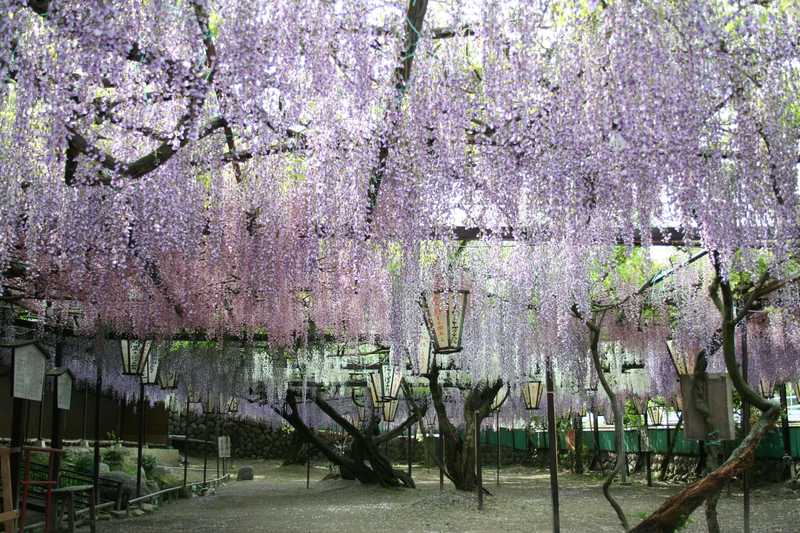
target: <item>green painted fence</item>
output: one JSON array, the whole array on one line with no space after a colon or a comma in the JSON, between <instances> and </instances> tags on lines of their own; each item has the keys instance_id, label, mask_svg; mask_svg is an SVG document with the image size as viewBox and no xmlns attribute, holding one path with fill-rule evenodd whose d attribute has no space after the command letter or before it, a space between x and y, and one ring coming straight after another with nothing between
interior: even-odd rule
<instances>
[{"instance_id":1,"label":"green painted fence","mask_svg":"<svg viewBox=\"0 0 800 533\"><path fill-rule=\"evenodd\" d=\"M781 459L784 454L783 440L780 429L775 429L766 434L757 448L757 458ZM522 429L511 430L504 428L500 428L499 437L501 447L515 448L521 450L526 448L526 430ZM656 453L665 453L667 449L667 429L650 429L648 431L651 450ZM699 450L697 441L684 440L682 431L678 431L674 451L678 455L698 455ZM638 430L627 430L625 434L626 450L633 453L640 451L640 435ZM547 450L548 444L548 434L543 431L530 431L530 447ZM790 437L792 457L800 460L800 427L790 427ZM613 431L600 430L599 434L600 450L614 451L614 436ZM497 433L492 430L483 430L481 438L481 443L496 446L498 437ZM590 449L594 449L595 441L593 432L585 430L583 434L583 444ZM559 449L567 449L566 435L562 433L559 436ZM676 439L675 430L669 430L669 440Z\"/></svg>"}]
</instances>

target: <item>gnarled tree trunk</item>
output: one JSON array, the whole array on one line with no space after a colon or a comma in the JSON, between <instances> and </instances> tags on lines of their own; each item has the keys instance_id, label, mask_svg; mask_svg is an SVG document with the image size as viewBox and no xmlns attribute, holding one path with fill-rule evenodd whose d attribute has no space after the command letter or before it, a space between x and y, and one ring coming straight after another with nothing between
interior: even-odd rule
<instances>
[{"instance_id":1,"label":"gnarled tree trunk","mask_svg":"<svg viewBox=\"0 0 800 533\"><path fill-rule=\"evenodd\" d=\"M296 395L294 391L288 389L283 409L275 409L297 432L302 439L314 445L330 461L339 467L342 478L356 480L366 484L377 484L388 487L404 486L414 488L413 479L404 471L393 469L390 461L380 450L380 445L400 435L423 414L424 410L415 408L414 413L401 424L389 432L378 434L377 429L380 418L373 413L363 431L353 425L318 394L313 397L314 403L349 434L352 439L350 447L343 453L332 447L304 423L298 412Z\"/></svg>"},{"instance_id":2,"label":"gnarled tree trunk","mask_svg":"<svg viewBox=\"0 0 800 533\"><path fill-rule=\"evenodd\" d=\"M443 467L445 474L458 490L473 491L477 486L476 443L476 433L481 422L489 413L492 402L503 384L502 380L498 379L493 384L480 384L473 387L464 402L464 432L463 437L450 421L446 412L441 385L438 381L438 369L434 369L428 376L433 403L436 410L439 427L440 438L444 439L444 446L445 454Z\"/></svg>"}]
</instances>

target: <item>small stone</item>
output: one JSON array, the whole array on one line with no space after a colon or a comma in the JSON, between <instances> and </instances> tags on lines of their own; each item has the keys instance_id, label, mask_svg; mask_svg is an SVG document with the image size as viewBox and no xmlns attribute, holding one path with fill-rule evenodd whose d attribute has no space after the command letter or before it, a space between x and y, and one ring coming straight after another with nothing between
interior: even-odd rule
<instances>
[{"instance_id":1,"label":"small stone","mask_svg":"<svg viewBox=\"0 0 800 533\"><path fill-rule=\"evenodd\" d=\"M148 503L140 503L139 508L143 511L147 513L150 513L156 510L156 506L152 504Z\"/></svg>"},{"instance_id":2,"label":"small stone","mask_svg":"<svg viewBox=\"0 0 800 533\"><path fill-rule=\"evenodd\" d=\"M145 512L139 509L133 509L129 511L130 516L137 517L142 516L146 514Z\"/></svg>"},{"instance_id":3,"label":"small stone","mask_svg":"<svg viewBox=\"0 0 800 533\"><path fill-rule=\"evenodd\" d=\"M237 475L237 481L246 481L254 479L253 466L243 466L239 468Z\"/></svg>"},{"instance_id":4,"label":"small stone","mask_svg":"<svg viewBox=\"0 0 800 533\"><path fill-rule=\"evenodd\" d=\"M96 516L96 520L99 521L107 521L111 519L112 515L108 513L98 513Z\"/></svg>"},{"instance_id":5,"label":"small stone","mask_svg":"<svg viewBox=\"0 0 800 533\"><path fill-rule=\"evenodd\" d=\"M119 519L123 518L127 518L128 514L127 510L111 510L110 513L111 517Z\"/></svg>"}]
</instances>

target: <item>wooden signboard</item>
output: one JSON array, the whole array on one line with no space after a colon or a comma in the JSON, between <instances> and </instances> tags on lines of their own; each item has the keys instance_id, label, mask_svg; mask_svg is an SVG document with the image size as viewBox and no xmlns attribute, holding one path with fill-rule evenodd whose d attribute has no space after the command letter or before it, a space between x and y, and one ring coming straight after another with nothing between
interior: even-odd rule
<instances>
[{"instance_id":1,"label":"wooden signboard","mask_svg":"<svg viewBox=\"0 0 800 533\"><path fill-rule=\"evenodd\" d=\"M57 384L57 403L58 409L65 410L69 410L71 402L73 382L73 378L70 372L68 370L56 376Z\"/></svg>"},{"instance_id":2,"label":"wooden signboard","mask_svg":"<svg viewBox=\"0 0 800 533\"><path fill-rule=\"evenodd\" d=\"M707 386L700 391L695 391L696 381L694 375L680 375L680 382L684 416L684 438L688 440L731 440L735 438L735 431L733 415L732 384L727 374L723 373L707 374ZM699 407L697 399L697 392L704 395L708 413L706 414Z\"/></svg>"},{"instance_id":3,"label":"wooden signboard","mask_svg":"<svg viewBox=\"0 0 800 533\"><path fill-rule=\"evenodd\" d=\"M218 458L231 458L231 445L229 436L225 435L226 436L218 436Z\"/></svg>"},{"instance_id":4,"label":"wooden signboard","mask_svg":"<svg viewBox=\"0 0 800 533\"><path fill-rule=\"evenodd\" d=\"M46 370L46 364L47 358L44 352L35 344L16 346L13 350L14 371L13 380L13 397L35 401L42 401L44 381Z\"/></svg>"}]
</instances>

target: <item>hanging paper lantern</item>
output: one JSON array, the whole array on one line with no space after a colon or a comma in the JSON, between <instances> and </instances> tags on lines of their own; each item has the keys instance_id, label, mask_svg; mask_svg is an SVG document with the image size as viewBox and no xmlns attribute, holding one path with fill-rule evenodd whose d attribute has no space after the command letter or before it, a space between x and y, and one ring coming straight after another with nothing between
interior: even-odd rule
<instances>
[{"instance_id":1,"label":"hanging paper lantern","mask_svg":"<svg viewBox=\"0 0 800 533\"><path fill-rule=\"evenodd\" d=\"M532 410L539 409L542 395L544 388L544 384L538 380L533 380L523 384L522 387L522 396L526 411L527 410Z\"/></svg>"},{"instance_id":2,"label":"hanging paper lantern","mask_svg":"<svg viewBox=\"0 0 800 533\"><path fill-rule=\"evenodd\" d=\"M205 397L202 402L203 412L205 415L209 415L220 414L221 410L220 399L218 394L207 393Z\"/></svg>"},{"instance_id":3,"label":"hanging paper lantern","mask_svg":"<svg viewBox=\"0 0 800 533\"><path fill-rule=\"evenodd\" d=\"M645 368L644 360L639 353L633 353L628 351L624 351L622 355L622 359L621 368L622 373L626 373L632 370L641 370Z\"/></svg>"},{"instance_id":4,"label":"hanging paper lantern","mask_svg":"<svg viewBox=\"0 0 800 533\"><path fill-rule=\"evenodd\" d=\"M395 399L391 399L382 403L382 410L383 418L384 422L390 423L394 421L396 416L399 404L399 400Z\"/></svg>"},{"instance_id":5,"label":"hanging paper lantern","mask_svg":"<svg viewBox=\"0 0 800 533\"><path fill-rule=\"evenodd\" d=\"M759 386L760 392L763 398L768 399L772 399L775 394L775 386L776 384L774 379L761 377L759 380Z\"/></svg>"},{"instance_id":6,"label":"hanging paper lantern","mask_svg":"<svg viewBox=\"0 0 800 533\"><path fill-rule=\"evenodd\" d=\"M150 354L152 341L149 340L143 341L122 339L120 343L122 366L122 375L142 376L146 369Z\"/></svg>"},{"instance_id":7,"label":"hanging paper lantern","mask_svg":"<svg viewBox=\"0 0 800 533\"><path fill-rule=\"evenodd\" d=\"M666 408L652 403L647 407L647 410L649 420L648 422L650 426L661 426L665 419L666 412Z\"/></svg>"},{"instance_id":8,"label":"hanging paper lantern","mask_svg":"<svg viewBox=\"0 0 800 533\"><path fill-rule=\"evenodd\" d=\"M379 372L372 372L368 375L369 379L368 383L373 404L376 408L380 403L389 400L397 399L402 379L400 369L388 364L380 365Z\"/></svg>"},{"instance_id":9,"label":"hanging paper lantern","mask_svg":"<svg viewBox=\"0 0 800 533\"><path fill-rule=\"evenodd\" d=\"M422 375L429 375L436 366L435 354L433 350L433 346L428 333L424 328L420 336L420 341L418 351L418 359L419 373Z\"/></svg>"},{"instance_id":10,"label":"hanging paper lantern","mask_svg":"<svg viewBox=\"0 0 800 533\"><path fill-rule=\"evenodd\" d=\"M173 390L177 389L177 384L178 380L177 375L177 371L165 369L164 367L161 367L158 372L158 384L162 390Z\"/></svg>"},{"instance_id":11,"label":"hanging paper lantern","mask_svg":"<svg viewBox=\"0 0 800 533\"><path fill-rule=\"evenodd\" d=\"M145 363L143 372L141 375L141 381L145 386L159 385L158 374L159 360L152 354L150 354Z\"/></svg>"},{"instance_id":12,"label":"hanging paper lantern","mask_svg":"<svg viewBox=\"0 0 800 533\"><path fill-rule=\"evenodd\" d=\"M430 293L423 292L419 301L423 314L423 318L435 353L454 353L462 350L462 339L464 318L468 302L469 291L464 290L450 291L437 290Z\"/></svg>"},{"instance_id":13,"label":"hanging paper lantern","mask_svg":"<svg viewBox=\"0 0 800 533\"><path fill-rule=\"evenodd\" d=\"M227 404L227 411L229 414L233 414L238 413L240 405L239 399L235 397L231 397Z\"/></svg>"},{"instance_id":14,"label":"hanging paper lantern","mask_svg":"<svg viewBox=\"0 0 800 533\"><path fill-rule=\"evenodd\" d=\"M189 403L202 403L203 397L199 390L194 389L191 385L187 385L187 399Z\"/></svg>"}]
</instances>

